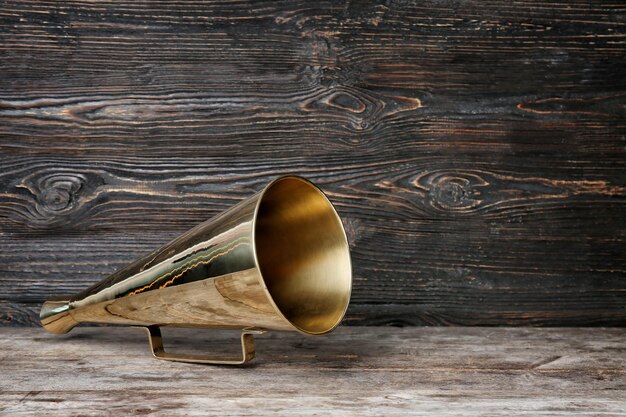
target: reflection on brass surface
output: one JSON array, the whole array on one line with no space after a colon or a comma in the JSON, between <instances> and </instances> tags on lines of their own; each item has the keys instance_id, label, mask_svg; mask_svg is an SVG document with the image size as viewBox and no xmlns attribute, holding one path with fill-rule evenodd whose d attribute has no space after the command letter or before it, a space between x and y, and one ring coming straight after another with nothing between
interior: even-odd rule
<instances>
[{"instance_id":1,"label":"reflection on brass surface","mask_svg":"<svg viewBox=\"0 0 626 417\"><path fill-rule=\"evenodd\" d=\"M329 201L318 188L300 177L289 176L275 179L261 191L218 216L199 225L153 253L120 270L92 287L66 300L44 302L40 315L42 326L51 333L66 333L79 323L104 323L147 327L153 353L159 359L192 362L232 364L244 363L254 357L253 334L266 330L297 331L307 334L320 335L332 331L343 318L349 302L352 280L348 244L340 219ZM237 329L242 330L243 357L232 359L170 354L163 351L159 326L174 326Z\"/></svg>"}]
</instances>

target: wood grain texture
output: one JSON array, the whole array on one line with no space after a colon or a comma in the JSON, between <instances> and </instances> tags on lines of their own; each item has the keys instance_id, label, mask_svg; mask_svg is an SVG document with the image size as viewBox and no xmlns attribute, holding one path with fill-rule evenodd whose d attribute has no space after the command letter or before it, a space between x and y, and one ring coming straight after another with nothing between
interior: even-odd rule
<instances>
[{"instance_id":1,"label":"wood grain texture","mask_svg":"<svg viewBox=\"0 0 626 417\"><path fill-rule=\"evenodd\" d=\"M382 2L108 2L5 1L0 4L0 319L3 324L34 324L37 307L45 298L75 293L253 193L277 175L291 173L306 176L326 190L345 221L352 247L355 283L348 324L626 325L626 7L618 2L556 1L390 1Z\"/></svg>"},{"instance_id":2,"label":"wood grain texture","mask_svg":"<svg viewBox=\"0 0 626 417\"><path fill-rule=\"evenodd\" d=\"M285 333L273 333L256 338L257 357L244 368L208 366L159 361L150 355L146 338L140 328L77 328L65 336L44 335L40 329L0 328L0 413L12 416L46 415L50 416L117 415L277 415L296 416L323 415L352 416L497 416L506 415L529 416L626 416L626 366L623 329L576 328L556 329L429 327L397 329L386 327L342 327L330 335L317 338ZM237 333L185 331L165 328L164 339L168 349L191 352L225 352L238 348Z\"/></svg>"}]
</instances>

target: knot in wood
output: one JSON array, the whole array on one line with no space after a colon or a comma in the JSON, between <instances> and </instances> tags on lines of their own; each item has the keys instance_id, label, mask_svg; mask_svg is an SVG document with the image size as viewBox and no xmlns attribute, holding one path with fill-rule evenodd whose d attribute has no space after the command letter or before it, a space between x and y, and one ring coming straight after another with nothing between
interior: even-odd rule
<instances>
[{"instance_id":1,"label":"knot in wood","mask_svg":"<svg viewBox=\"0 0 626 417\"><path fill-rule=\"evenodd\" d=\"M38 193L38 211L43 215L52 215L70 210L75 206L78 199L78 195L83 187L85 179L81 174L62 173L64 174L50 174L40 177L36 183L35 193Z\"/></svg>"},{"instance_id":2,"label":"knot in wood","mask_svg":"<svg viewBox=\"0 0 626 417\"><path fill-rule=\"evenodd\" d=\"M349 92L345 91L339 91L331 94L323 99L323 102L327 105L331 107L352 113L363 113L367 108L368 103L364 100Z\"/></svg>"},{"instance_id":3,"label":"knot in wood","mask_svg":"<svg viewBox=\"0 0 626 417\"><path fill-rule=\"evenodd\" d=\"M468 182L461 180L456 180L453 179L442 182L434 189L440 204L453 208L465 207L467 204L469 190L467 188Z\"/></svg>"},{"instance_id":4,"label":"knot in wood","mask_svg":"<svg viewBox=\"0 0 626 417\"><path fill-rule=\"evenodd\" d=\"M472 211L478 208L482 203L480 187L484 187L489 184L481 177L473 173L463 172L447 172L437 171L422 175L414 180L415 185L420 188L427 190L431 206L439 210L460 212L465 211Z\"/></svg>"},{"instance_id":5,"label":"knot in wood","mask_svg":"<svg viewBox=\"0 0 626 417\"><path fill-rule=\"evenodd\" d=\"M41 202L43 206L51 211L61 211L68 207L70 204L72 197L70 193L67 189L57 188L50 188L42 191L41 196Z\"/></svg>"}]
</instances>

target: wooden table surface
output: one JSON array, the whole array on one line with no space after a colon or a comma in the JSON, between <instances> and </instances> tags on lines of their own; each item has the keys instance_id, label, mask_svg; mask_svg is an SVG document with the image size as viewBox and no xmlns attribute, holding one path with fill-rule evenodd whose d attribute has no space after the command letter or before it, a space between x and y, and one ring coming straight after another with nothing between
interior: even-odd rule
<instances>
[{"instance_id":1,"label":"wooden table surface","mask_svg":"<svg viewBox=\"0 0 626 417\"><path fill-rule=\"evenodd\" d=\"M84 327L63 336L50 335L37 328L0 328L0 415L168 415L331 415L335 416L454 415L525 415L530 416L577 415L626 416L626 328L444 328L342 327L326 337L307 337L296 334L268 334L257 339L257 358L246 367L205 366L161 361L151 358L143 330L134 328L94 328ZM166 347L206 352L224 351L237 346L237 336L231 332L165 329Z\"/></svg>"}]
</instances>

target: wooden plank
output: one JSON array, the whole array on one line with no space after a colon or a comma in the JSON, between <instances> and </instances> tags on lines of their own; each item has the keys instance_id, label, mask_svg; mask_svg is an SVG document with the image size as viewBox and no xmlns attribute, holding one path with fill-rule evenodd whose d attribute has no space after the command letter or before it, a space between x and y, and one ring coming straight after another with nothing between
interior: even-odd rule
<instances>
[{"instance_id":1,"label":"wooden plank","mask_svg":"<svg viewBox=\"0 0 626 417\"><path fill-rule=\"evenodd\" d=\"M74 293L256 191L276 175L294 173L306 176L326 190L343 217L353 250L355 286L348 324L626 325L626 149L624 145L626 89L626 8L620 4L592 4L583 1L503 3L437 0L422 2L391 1L336 4L332 2L163 2L154 4L114 1L92 3L9 1L0 4L0 303L0 324L36 324L35 309L46 298Z\"/></svg>"},{"instance_id":2,"label":"wooden plank","mask_svg":"<svg viewBox=\"0 0 626 417\"><path fill-rule=\"evenodd\" d=\"M519 306L508 307L502 306L503 312L496 315L491 311L480 312L478 303L473 309L478 310L467 313L468 307L460 301L455 310L448 306L442 306L434 303L426 305L419 304L397 303L376 304L359 302L350 304L343 323L349 325L359 325L378 326L382 325L401 326L412 326L455 325L474 326L483 324L495 326L501 325L522 326L526 325L541 326L555 326L559 324L570 326L591 326L614 325L616 322L612 304L597 308L605 314L596 313L592 315L586 310L577 310L573 308L569 310L545 309L529 313ZM28 302L10 302L2 301L0 305L0 322L6 326L40 326L39 315L41 304Z\"/></svg>"},{"instance_id":3,"label":"wooden plank","mask_svg":"<svg viewBox=\"0 0 626 417\"><path fill-rule=\"evenodd\" d=\"M0 413L13 416L40 415L100 415L104 414L201 415L353 415L492 416L510 414L525 416L626 415L626 357L623 343L626 330L591 328L553 329L428 327L419 328L343 327L325 337L308 337L296 334L274 333L257 338L257 358L244 368L194 365L159 361L150 356L145 335L139 328L78 328L63 336L47 335L40 329L0 328ZM238 347L237 335L232 332L165 329L166 348L200 352L224 352Z\"/></svg>"}]
</instances>

